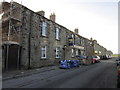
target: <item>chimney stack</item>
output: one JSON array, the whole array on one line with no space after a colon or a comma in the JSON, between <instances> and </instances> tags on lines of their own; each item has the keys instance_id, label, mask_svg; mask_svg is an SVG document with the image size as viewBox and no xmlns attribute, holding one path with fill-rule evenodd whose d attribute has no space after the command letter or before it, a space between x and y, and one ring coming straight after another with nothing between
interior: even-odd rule
<instances>
[{"instance_id":1,"label":"chimney stack","mask_svg":"<svg viewBox=\"0 0 120 90\"><path fill-rule=\"evenodd\" d=\"M77 34L79 33L79 32L78 28L77 28L73 31Z\"/></svg>"},{"instance_id":2,"label":"chimney stack","mask_svg":"<svg viewBox=\"0 0 120 90\"><path fill-rule=\"evenodd\" d=\"M55 13L52 14L51 12L50 19L51 20L55 22L56 17Z\"/></svg>"},{"instance_id":3,"label":"chimney stack","mask_svg":"<svg viewBox=\"0 0 120 90\"><path fill-rule=\"evenodd\" d=\"M90 40L93 41L92 37L91 36Z\"/></svg>"},{"instance_id":4,"label":"chimney stack","mask_svg":"<svg viewBox=\"0 0 120 90\"><path fill-rule=\"evenodd\" d=\"M43 11L38 11L37 13L42 16L45 16L45 12Z\"/></svg>"}]
</instances>

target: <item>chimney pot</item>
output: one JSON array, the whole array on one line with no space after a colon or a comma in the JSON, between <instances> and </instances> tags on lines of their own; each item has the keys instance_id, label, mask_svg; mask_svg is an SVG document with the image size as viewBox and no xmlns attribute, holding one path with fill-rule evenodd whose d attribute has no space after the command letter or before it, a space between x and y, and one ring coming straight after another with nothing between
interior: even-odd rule
<instances>
[{"instance_id":1,"label":"chimney pot","mask_svg":"<svg viewBox=\"0 0 120 90\"><path fill-rule=\"evenodd\" d=\"M77 28L73 31L77 34L79 33L79 32L78 28Z\"/></svg>"},{"instance_id":2,"label":"chimney pot","mask_svg":"<svg viewBox=\"0 0 120 90\"><path fill-rule=\"evenodd\" d=\"M55 22L56 18L56 16L54 12L52 15L52 12L49 18L51 18L49 19Z\"/></svg>"}]
</instances>

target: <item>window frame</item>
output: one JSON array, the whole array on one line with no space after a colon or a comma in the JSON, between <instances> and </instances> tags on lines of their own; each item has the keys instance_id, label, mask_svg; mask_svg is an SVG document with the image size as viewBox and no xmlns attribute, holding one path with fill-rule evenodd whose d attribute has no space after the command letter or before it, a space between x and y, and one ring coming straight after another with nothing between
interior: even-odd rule
<instances>
[{"instance_id":1,"label":"window frame","mask_svg":"<svg viewBox=\"0 0 120 90\"><path fill-rule=\"evenodd\" d=\"M71 36L73 40L73 46L75 43L75 35L73 33Z\"/></svg>"},{"instance_id":2,"label":"window frame","mask_svg":"<svg viewBox=\"0 0 120 90\"><path fill-rule=\"evenodd\" d=\"M78 48L76 51L76 56L79 55Z\"/></svg>"},{"instance_id":3,"label":"window frame","mask_svg":"<svg viewBox=\"0 0 120 90\"><path fill-rule=\"evenodd\" d=\"M60 40L60 28L56 27L55 32L55 38L56 40Z\"/></svg>"},{"instance_id":4,"label":"window frame","mask_svg":"<svg viewBox=\"0 0 120 90\"><path fill-rule=\"evenodd\" d=\"M47 57L46 49L47 51L46 46L42 46L44 47L41 47L41 57L42 59L46 59ZM45 58L44 56L45 53Z\"/></svg>"},{"instance_id":5,"label":"window frame","mask_svg":"<svg viewBox=\"0 0 120 90\"><path fill-rule=\"evenodd\" d=\"M55 56L55 58L60 58L60 48L58 46L55 51L56 51Z\"/></svg>"},{"instance_id":6,"label":"window frame","mask_svg":"<svg viewBox=\"0 0 120 90\"><path fill-rule=\"evenodd\" d=\"M71 57L74 57L74 49L71 49Z\"/></svg>"},{"instance_id":7,"label":"window frame","mask_svg":"<svg viewBox=\"0 0 120 90\"><path fill-rule=\"evenodd\" d=\"M42 23L42 31L41 35L43 36L47 36L47 24L44 20Z\"/></svg>"}]
</instances>

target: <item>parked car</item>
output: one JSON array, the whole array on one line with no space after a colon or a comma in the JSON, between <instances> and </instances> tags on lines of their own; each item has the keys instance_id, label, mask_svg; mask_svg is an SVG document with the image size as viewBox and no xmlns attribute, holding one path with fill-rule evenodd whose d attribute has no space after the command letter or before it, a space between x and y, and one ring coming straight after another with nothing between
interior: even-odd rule
<instances>
[{"instance_id":1,"label":"parked car","mask_svg":"<svg viewBox=\"0 0 120 90\"><path fill-rule=\"evenodd\" d=\"M116 59L117 65L117 77L118 75L117 82L117 87L120 88L120 57Z\"/></svg>"},{"instance_id":2,"label":"parked car","mask_svg":"<svg viewBox=\"0 0 120 90\"><path fill-rule=\"evenodd\" d=\"M67 69L75 67L79 67L80 63L80 61L78 60L63 60L59 61L59 68L63 69Z\"/></svg>"},{"instance_id":3,"label":"parked car","mask_svg":"<svg viewBox=\"0 0 120 90\"><path fill-rule=\"evenodd\" d=\"M109 59L111 59L113 57L109 55L108 58Z\"/></svg>"},{"instance_id":4,"label":"parked car","mask_svg":"<svg viewBox=\"0 0 120 90\"><path fill-rule=\"evenodd\" d=\"M79 57L80 63L81 64L83 65L86 64L86 56L82 56L82 55Z\"/></svg>"},{"instance_id":5,"label":"parked car","mask_svg":"<svg viewBox=\"0 0 120 90\"><path fill-rule=\"evenodd\" d=\"M117 66L120 65L120 57L116 59Z\"/></svg>"},{"instance_id":6,"label":"parked car","mask_svg":"<svg viewBox=\"0 0 120 90\"><path fill-rule=\"evenodd\" d=\"M90 63L94 64L95 63L95 59L94 56L87 56L86 59L87 64L92 64Z\"/></svg>"},{"instance_id":7,"label":"parked car","mask_svg":"<svg viewBox=\"0 0 120 90\"><path fill-rule=\"evenodd\" d=\"M70 60L70 65L71 69L73 67L79 67L80 63L79 62L81 61L77 60Z\"/></svg>"},{"instance_id":8,"label":"parked car","mask_svg":"<svg viewBox=\"0 0 120 90\"><path fill-rule=\"evenodd\" d=\"M117 87L120 88L120 65L118 65L117 68Z\"/></svg>"},{"instance_id":9,"label":"parked car","mask_svg":"<svg viewBox=\"0 0 120 90\"><path fill-rule=\"evenodd\" d=\"M105 60L109 59L108 58L108 56L107 55L103 55L102 59Z\"/></svg>"},{"instance_id":10,"label":"parked car","mask_svg":"<svg viewBox=\"0 0 120 90\"><path fill-rule=\"evenodd\" d=\"M59 61L59 68L64 69L69 69L70 67L70 63L67 63L70 61L66 60L63 60Z\"/></svg>"},{"instance_id":11,"label":"parked car","mask_svg":"<svg viewBox=\"0 0 120 90\"><path fill-rule=\"evenodd\" d=\"M96 55L97 56L93 56L94 60L95 58L95 63L100 62L100 57Z\"/></svg>"},{"instance_id":12,"label":"parked car","mask_svg":"<svg viewBox=\"0 0 120 90\"><path fill-rule=\"evenodd\" d=\"M100 57L100 60L104 59L103 58L102 54Z\"/></svg>"}]
</instances>

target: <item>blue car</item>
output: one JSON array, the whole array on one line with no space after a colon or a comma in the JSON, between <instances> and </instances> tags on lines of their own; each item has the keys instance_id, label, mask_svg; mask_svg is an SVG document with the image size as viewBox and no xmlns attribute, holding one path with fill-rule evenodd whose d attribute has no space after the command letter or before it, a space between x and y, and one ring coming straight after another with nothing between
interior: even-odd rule
<instances>
[{"instance_id":1,"label":"blue car","mask_svg":"<svg viewBox=\"0 0 120 90\"><path fill-rule=\"evenodd\" d=\"M73 60L73 67L79 67L80 63L79 60Z\"/></svg>"},{"instance_id":2,"label":"blue car","mask_svg":"<svg viewBox=\"0 0 120 90\"><path fill-rule=\"evenodd\" d=\"M80 61L78 60L61 60L59 64L59 68L66 69L72 68L75 67L79 67L80 63Z\"/></svg>"},{"instance_id":3,"label":"blue car","mask_svg":"<svg viewBox=\"0 0 120 90\"><path fill-rule=\"evenodd\" d=\"M69 69L70 68L70 64L68 60L62 60L61 62L60 60L59 68L65 69Z\"/></svg>"}]
</instances>

